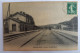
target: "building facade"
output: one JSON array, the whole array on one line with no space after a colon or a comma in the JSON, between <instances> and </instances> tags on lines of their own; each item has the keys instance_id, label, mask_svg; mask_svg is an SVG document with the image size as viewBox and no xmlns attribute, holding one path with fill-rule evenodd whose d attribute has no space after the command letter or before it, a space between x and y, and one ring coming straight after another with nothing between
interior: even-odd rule
<instances>
[{"instance_id":1,"label":"building facade","mask_svg":"<svg viewBox=\"0 0 80 53\"><path fill-rule=\"evenodd\" d=\"M13 14L10 14L10 16L3 20L4 29L4 33L9 33L16 32L25 31L32 30L36 29L35 24L33 18L33 17L28 14L25 14L27 13L20 11L22 12L17 12Z\"/></svg>"}]
</instances>

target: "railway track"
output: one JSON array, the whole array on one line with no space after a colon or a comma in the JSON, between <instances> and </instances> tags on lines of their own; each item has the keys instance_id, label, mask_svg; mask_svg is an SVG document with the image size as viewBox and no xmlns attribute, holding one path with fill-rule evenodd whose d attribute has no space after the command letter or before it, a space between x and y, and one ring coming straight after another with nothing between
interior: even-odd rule
<instances>
[{"instance_id":1,"label":"railway track","mask_svg":"<svg viewBox=\"0 0 80 53\"><path fill-rule=\"evenodd\" d=\"M15 34L7 36L4 36L4 42L9 42L15 39L17 39L21 37L26 36L26 34L32 33L35 32L35 31L31 32L28 32L19 34Z\"/></svg>"},{"instance_id":2,"label":"railway track","mask_svg":"<svg viewBox=\"0 0 80 53\"><path fill-rule=\"evenodd\" d=\"M77 41L79 40L74 39L77 37L73 38L70 36L60 32L54 31L54 33L58 34L59 37L60 35L59 39L61 36L64 37L66 39L68 39L68 40L77 44L78 42ZM66 41L67 40L65 40L65 41Z\"/></svg>"},{"instance_id":3,"label":"railway track","mask_svg":"<svg viewBox=\"0 0 80 53\"><path fill-rule=\"evenodd\" d=\"M36 37L40 36L39 39L37 40L37 43L38 45L42 45L43 39L45 40L44 42L44 44L47 43L48 45L49 43L45 42L46 41L45 38L47 35L50 35L50 36L52 35L54 39L55 38L52 42L53 42L53 44L57 44L57 45L60 45L61 44L61 45L65 45L66 43L65 42L66 40L64 40L62 38L59 37L63 37L64 39L68 39L70 41L73 42L77 44L77 42L63 35L63 34L60 34L60 33L51 30L49 30L50 31L50 34L45 34L45 31L44 32L41 32L38 34L30 39L19 47L22 47L28 44L28 43L31 42L33 39L36 39ZM36 43L34 42L34 43ZM57 33L57 34L56 33ZM45 35L46 35L46 36Z\"/></svg>"},{"instance_id":4,"label":"railway track","mask_svg":"<svg viewBox=\"0 0 80 53\"><path fill-rule=\"evenodd\" d=\"M35 32L27 34L26 33L24 34L22 34L17 35L13 36L15 35L9 36L4 37L4 40L6 44L5 45L7 44L8 45L14 45L19 48L19 47L22 48L28 47L31 46L29 47L38 46L45 46L52 45L52 46L55 45L60 46L58 45L62 46L60 45L64 46L62 45L66 46L70 45L74 44L72 45L77 44L76 40L77 42L76 38L74 36L75 39L72 39L71 36L68 35L57 31L49 30L42 30L38 32ZM27 35L28 35L28 36L27 37ZM6 42L7 42L8 43L6 43ZM47 45L47 44L48 44L49 45Z\"/></svg>"},{"instance_id":5,"label":"railway track","mask_svg":"<svg viewBox=\"0 0 80 53\"><path fill-rule=\"evenodd\" d=\"M55 32L61 36L63 36L65 38L70 40L71 41L72 41L77 44L78 43L77 40L78 42L78 37L76 40L75 38L77 37L74 38L69 35L69 36L63 33L63 34L60 32Z\"/></svg>"},{"instance_id":6,"label":"railway track","mask_svg":"<svg viewBox=\"0 0 80 53\"><path fill-rule=\"evenodd\" d=\"M25 46L27 44L38 36L43 33L45 32L43 31L39 33L35 36L30 39L20 46L21 47Z\"/></svg>"},{"instance_id":7,"label":"railway track","mask_svg":"<svg viewBox=\"0 0 80 53\"><path fill-rule=\"evenodd\" d=\"M52 35L56 37L58 44L64 44L64 42L59 36L55 34L57 32L52 32L51 30Z\"/></svg>"}]
</instances>

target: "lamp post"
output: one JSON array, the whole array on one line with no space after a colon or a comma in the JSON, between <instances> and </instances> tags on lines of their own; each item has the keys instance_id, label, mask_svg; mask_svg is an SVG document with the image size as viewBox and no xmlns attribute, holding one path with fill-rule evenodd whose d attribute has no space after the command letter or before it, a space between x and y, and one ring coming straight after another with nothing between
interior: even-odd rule
<instances>
[{"instance_id":1,"label":"lamp post","mask_svg":"<svg viewBox=\"0 0 80 53\"><path fill-rule=\"evenodd\" d=\"M72 29L74 32L74 24L72 20Z\"/></svg>"}]
</instances>

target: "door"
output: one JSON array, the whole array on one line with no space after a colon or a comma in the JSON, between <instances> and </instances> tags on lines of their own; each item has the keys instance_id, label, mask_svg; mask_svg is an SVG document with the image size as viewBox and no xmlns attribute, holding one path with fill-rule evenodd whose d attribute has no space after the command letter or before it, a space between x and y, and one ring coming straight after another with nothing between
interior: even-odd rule
<instances>
[{"instance_id":1,"label":"door","mask_svg":"<svg viewBox=\"0 0 80 53\"><path fill-rule=\"evenodd\" d=\"M12 31L16 31L16 24L12 24Z\"/></svg>"}]
</instances>

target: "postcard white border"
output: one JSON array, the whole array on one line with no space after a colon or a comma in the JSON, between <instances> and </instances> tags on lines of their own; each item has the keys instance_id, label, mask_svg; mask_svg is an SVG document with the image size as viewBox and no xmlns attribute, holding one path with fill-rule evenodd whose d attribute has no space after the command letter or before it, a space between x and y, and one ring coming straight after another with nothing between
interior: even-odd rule
<instances>
[{"instance_id":1,"label":"postcard white border","mask_svg":"<svg viewBox=\"0 0 80 53\"><path fill-rule=\"evenodd\" d=\"M0 0L0 53L38 53L36 52L41 53L79 53L80 51L80 1L78 0ZM3 51L3 23L2 14L3 16L2 9L2 3L5 2L30 2L34 1L32 2L37 1L78 1L78 50L66 51Z\"/></svg>"}]
</instances>

